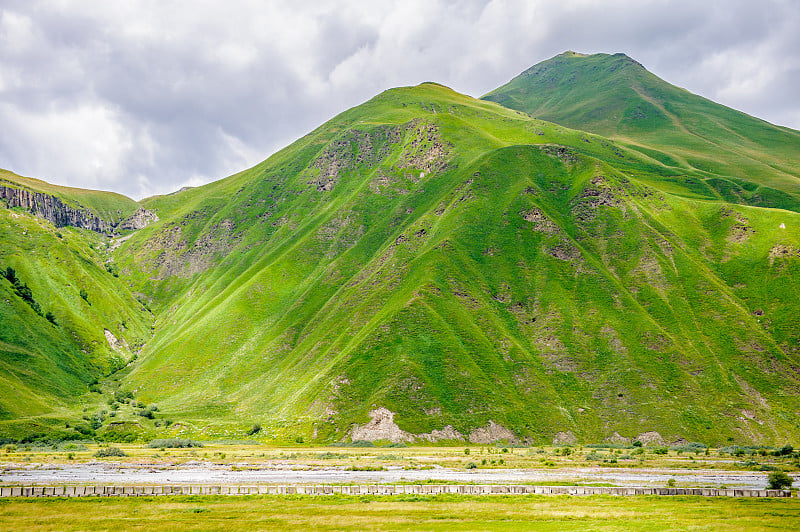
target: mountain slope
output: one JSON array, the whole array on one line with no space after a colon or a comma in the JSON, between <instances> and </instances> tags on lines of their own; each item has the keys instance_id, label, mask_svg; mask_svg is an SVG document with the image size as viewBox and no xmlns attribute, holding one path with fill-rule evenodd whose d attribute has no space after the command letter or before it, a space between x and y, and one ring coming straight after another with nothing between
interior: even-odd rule
<instances>
[{"instance_id":1,"label":"mountain slope","mask_svg":"<svg viewBox=\"0 0 800 532\"><path fill-rule=\"evenodd\" d=\"M662 162L675 171L675 183L697 195L731 202L800 211L800 132L773 125L690 93L667 83L646 70L641 64L623 54L597 54L589 56L567 52L532 67L501 87L487 94L483 98L546 120L613 138Z\"/></svg>"},{"instance_id":2,"label":"mountain slope","mask_svg":"<svg viewBox=\"0 0 800 532\"><path fill-rule=\"evenodd\" d=\"M30 193L40 217L21 207L0 208L0 330L0 435L6 437L87 436L65 427L64 419L75 419L83 406L97 401L97 394L90 394L89 387L100 378L125 365L149 336L152 317L117 277L106 237L91 230L57 226L41 217L66 205L74 223L113 224L137 208L134 201L116 194L59 187L3 172L1 184L5 189ZM109 339L120 341L118 349L112 347Z\"/></svg>"},{"instance_id":3,"label":"mountain slope","mask_svg":"<svg viewBox=\"0 0 800 532\"><path fill-rule=\"evenodd\" d=\"M684 198L651 188L673 170L650 157L601 137L560 127L428 83L390 91L337 117L255 168L216 183L144 202L163 220L133 235L118 251L123 276L132 278L136 291L148 294L159 317L154 338L125 382L144 400L201 434L222 436L259 422L269 436L343 439L375 415L374 425L386 424L384 407L407 434L481 438L496 436L546 442L567 430L586 440L658 430L666 437L721 441L727 438L767 441L784 439L795 430L798 404L797 296L790 280L798 274L798 214Z\"/></svg>"}]
</instances>

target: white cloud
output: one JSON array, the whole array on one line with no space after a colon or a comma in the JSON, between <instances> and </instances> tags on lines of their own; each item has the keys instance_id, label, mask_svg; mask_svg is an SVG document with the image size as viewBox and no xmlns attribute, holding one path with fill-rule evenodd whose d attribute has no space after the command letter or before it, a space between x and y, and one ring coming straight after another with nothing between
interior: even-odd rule
<instances>
[{"instance_id":1,"label":"white cloud","mask_svg":"<svg viewBox=\"0 0 800 532\"><path fill-rule=\"evenodd\" d=\"M27 154L32 176L38 176L47 171L52 178L65 185L95 188L108 188L122 184L117 180L125 173L127 159L134 146L133 139L114 112L106 107L85 104L74 108L62 109L55 107L47 112L30 112L2 103L0 110L4 126L0 132L0 141L4 149L11 147L10 151L23 151Z\"/></svg>"}]
</instances>

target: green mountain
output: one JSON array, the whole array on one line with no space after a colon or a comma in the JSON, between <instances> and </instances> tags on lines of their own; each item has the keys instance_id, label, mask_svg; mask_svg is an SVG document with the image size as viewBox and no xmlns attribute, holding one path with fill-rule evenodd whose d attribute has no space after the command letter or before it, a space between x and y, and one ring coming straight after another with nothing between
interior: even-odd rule
<instances>
[{"instance_id":1,"label":"green mountain","mask_svg":"<svg viewBox=\"0 0 800 532\"><path fill-rule=\"evenodd\" d=\"M146 416L127 406L97 429L99 436L164 433L226 438L242 436L256 423L263 438L326 442L347 439L514 441L595 441L615 437L722 442L781 442L792 439L798 428L800 347L798 276L800 272L800 217L793 202L797 196L796 133L750 118L673 88L624 57L625 66L601 68L621 60L618 56L575 57L571 81L560 80L560 67L547 76L553 86L549 121L531 117L533 97L521 77L490 95L508 107L475 99L431 83L390 90L338 116L255 167L215 183L140 202L159 219L123 237L70 229L77 237L113 242L109 254L120 277L102 273L104 256L93 263L110 294L128 298L112 308L139 312L136 333L116 329L130 344L149 335L146 306L156 315L152 333L134 361L119 371L97 371L99 392L74 399L98 410L115 391L131 392L139 402L159 405ZM637 75L664 90L662 108L681 109L681 116L636 132L612 114ZM676 122L690 124L697 109L747 125L748 152L734 147L745 140L720 126L692 145ZM3 407L20 406L5 424L9 427L68 417L66 412L29 412L3 393ZM19 208L3 212L49 232L55 229ZM742 193L721 195L714 179L737 184ZM566 119L581 114L579 93L585 93L586 124ZM46 278L66 269L54 260L42 268ZM696 161L707 158L716 165L699 168ZM760 174L739 167L744 159ZM91 319L109 320L111 309ZM0 338L13 348L21 340Z\"/></svg>"},{"instance_id":2,"label":"green mountain","mask_svg":"<svg viewBox=\"0 0 800 532\"><path fill-rule=\"evenodd\" d=\"M530 68L505 85L487 94L483 98L558 124L606 136L659 162L674 172L670 192L687 196L723 200L727 202L800 211L800 181L797 176L800 165L800 132L774 125L718 104L667 83L624 54L599 54L587 56L570 51Z\"/></svg>"}]
</instances>

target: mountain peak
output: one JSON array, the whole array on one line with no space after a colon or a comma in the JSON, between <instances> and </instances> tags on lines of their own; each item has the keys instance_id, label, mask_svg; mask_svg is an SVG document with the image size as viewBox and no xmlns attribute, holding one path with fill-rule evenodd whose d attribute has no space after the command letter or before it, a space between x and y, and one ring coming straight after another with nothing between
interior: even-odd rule
<instances>
[{"instance_id":1,"label":"mountain peak","mask_svg":"<svg viewBox=\"0 0 800 532\"><path fill-rule=\"evenodd\" d=\"M569 50L568 50L558 55L560 56L557 57L586 57L589 55Z\"/></svg>"}]
</instances>

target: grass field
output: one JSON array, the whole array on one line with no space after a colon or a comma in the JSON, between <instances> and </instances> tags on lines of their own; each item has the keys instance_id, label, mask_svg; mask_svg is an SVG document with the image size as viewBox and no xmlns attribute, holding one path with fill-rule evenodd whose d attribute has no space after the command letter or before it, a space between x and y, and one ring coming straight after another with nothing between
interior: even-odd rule
<instances>
[{"instance_id":1,"label":"grass field","mask_svg":"<svg viewBox=\"0 0 800 532\"><path fill-rule=\"evenodd\" d=\"M578 530L619 531L713 530L717 531L800 530L800 499L742 499L686 497L645 497L619 498L604 496L580 497L553 496L483 497L454 496L358 497L333 496L317 497L287 497L259 496L238 498L211 496L186 496L165 498L103 499L4 500L0 502L0 529L7 530L296 530L528 530L549 531Z\"/></svg>"}]
</instances>

